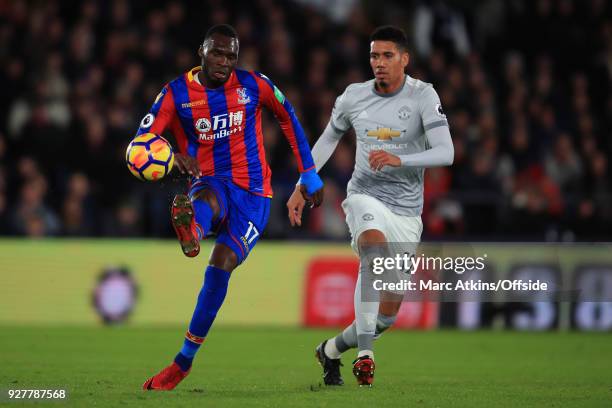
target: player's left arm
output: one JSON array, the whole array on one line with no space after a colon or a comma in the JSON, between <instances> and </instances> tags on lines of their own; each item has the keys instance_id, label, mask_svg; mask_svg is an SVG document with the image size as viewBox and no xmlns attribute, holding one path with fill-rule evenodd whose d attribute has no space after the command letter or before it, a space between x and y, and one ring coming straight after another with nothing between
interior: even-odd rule
<instances>
[{"instance_id":1,"label":"player's left arm","mask_svg":"<svg viewBox=\"0 0 612 408\"><path fill-rule=\"evenodd\" d=\"M386 165L394 167L420 167L424 168L433 167L448 166L452 164L454 159L454 149L447 120L442 108L439 98L432 86L425 88L421 99L420 112L423 126L429 147L431 148L422 152L397 156L382 150L375 150L370 152L369 159L370 165L373 170L379 170Z\"/></svg>"},{"instance_id":2,"label":"player's left arm","mask_svg":"<svg viewBox=\"0 0 612 408\"><path fill-rule=\"evenodd\" d=\"M323 183L316 171L315 165L307 138L291 104L280 90L264 75L256 73L257 80L260 90L260 97L262 104L270 109L277 119L284 135L289 143L294 154L297 160L298 169L301 175L300 183L305 187L303 193L306 199L312 202L314 207L318 207L321 203L323 199Z\"/></svg>"}]
</instances>

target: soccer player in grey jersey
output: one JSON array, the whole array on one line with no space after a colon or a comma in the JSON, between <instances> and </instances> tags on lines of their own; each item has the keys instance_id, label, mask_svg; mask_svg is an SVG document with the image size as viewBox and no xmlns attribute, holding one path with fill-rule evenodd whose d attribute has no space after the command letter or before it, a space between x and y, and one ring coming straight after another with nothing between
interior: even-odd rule
<instances>
[{"instance_id":1,"label":"soccer player in grey jersey","mask_svg":"<svg viewBox=\"0 0 612 408\"><path fill-rule=\"evenodd\" d=\"M331 156L342 136L352 127L357 139L355 168L347 188L347 198L342 204L352 238L351 245L360 257L360 269L354 297L355 321L336 337L322 342L315 351L324 371L324 380L327 385L343 385L339 369L341 353L351 348L358 347L357 359L353 362L353 372L359 385L371 386L375 369L373 347L373 340L394 323L404 292L384 291L368 298L361 289L361 283L370 284L372 278L371 257L381 252L372 252L372 248L382 249L388 243L405 243L414 251L422 233L423 182L425 168L452 165L454 151L447 120L437 94L432 85L410 77L405 73L409 60L406 35L401 29L390 26L376 28L371 37L370 62L375 78L363 83L352 84L337 98L329 123L311 151L318 172ZM305 202L300 192L300 182L287 203L291 225L301 225L301 217Z\"/></svg>"}]
</instances>

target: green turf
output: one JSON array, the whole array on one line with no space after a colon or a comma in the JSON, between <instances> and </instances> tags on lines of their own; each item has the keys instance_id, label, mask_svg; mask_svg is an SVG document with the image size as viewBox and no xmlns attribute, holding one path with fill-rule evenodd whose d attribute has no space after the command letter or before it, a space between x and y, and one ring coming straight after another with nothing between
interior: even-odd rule
<instances>
[{"instance_id":1,"label":"green turf","mask_svg":"<svg viewBox=\"0 0 612 408\"><path fill-rule=\"evenodd\" d=\"M612 337L608 334L486 332L389 332L376 345L378 371L373 389L358 389L350 373L350 355L345 358L343 370L346 385L340 388L327 389L320 386L320 370L313 358L313 346L333 332L295 329L253 329L217 327L201 350L191 375L175 391L168 393L142 392L140 387L145 378L168 363L180 345L182 330L178 328L20 328L1 326L0 331L0 388L65 387L70 391L69 401L44 404L53 406L114 407L122 406L199 407L301 406L305 407L366 406L443 407L608 407L612 406ZM5 404L9 406L25 405L21 402Z\"/></svg>"}]
</instances>

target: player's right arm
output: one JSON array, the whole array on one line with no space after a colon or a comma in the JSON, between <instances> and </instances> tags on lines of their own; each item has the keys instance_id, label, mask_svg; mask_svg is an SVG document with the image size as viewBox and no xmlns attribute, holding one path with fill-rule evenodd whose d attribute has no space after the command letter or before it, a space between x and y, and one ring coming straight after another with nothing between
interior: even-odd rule
<instances>
[{"instance_id":1,"label":"player's right arm","mask_svg":"<svg viewBox=\"0 0 612 408\"><path fill-rule=\"evenodd\" d=\"M352 126L348 117L346 106L347 102L347 90L336 99L329 122L321 135L315 144L312 150L312 154L317 172L319 172L329 159L335 150L341 138Z\"/></svg>"},{"instance_id":2,"label":"player's right arm","mask_svg":"<svg viewBox=\"0 0 612 408\"><path fill-rule=\"evenodd\" d=\"M162 135L176 115L176 111L174 105L173 96L170 88L167 84L157 96L149 111L143 118L137 131L136 135L147 133L154 133L158 135Z\"/></svg>"},{"instance_id":3,"label":"player's right arm","mask_svg":"<svg viewBox=\"0 0 612 408\"><path fill-rule=\"evenodd\" d=\"M142 120L136 134L151 133L162 135L176 117L176 111L173 94L169 85L165 85L156 98L151 108ZM196 159L176 151L174 163L182 174L188 173L191 175L196 175L201 176L200 168Z\"/></svg>"},{"instance_id":4,"label":"player's right arm","mask_svg":"<svg viewBox=\"0 0 612 408\"><path fill-rule=\"evenodd\" d=\"M335 150L342 137L351 126L350 122L346 113L345 100L346 91L336 99L330 120L323 132L315 144L312 149L312 155L315 165L316 171L319 172L329 159ZM301 226L301 218L305 202L303 195L300 191L302 187L301 182L298 181L296 188L287 202L288 214L289 219L292 226Z\"/></svg>"}]
</instances>

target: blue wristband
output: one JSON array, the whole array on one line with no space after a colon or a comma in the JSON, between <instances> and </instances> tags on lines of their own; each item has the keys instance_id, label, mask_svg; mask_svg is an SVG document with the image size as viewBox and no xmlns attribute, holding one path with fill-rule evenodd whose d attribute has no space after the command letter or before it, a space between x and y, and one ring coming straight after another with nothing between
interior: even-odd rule
<instances>
[{"instance_id":1,"label":"blue wristband","mask_svg":"<svg viewBox=\"0 0 612 408\"><path fill-rule=\"evenodd\" d=\"M322 188L323 188L323 183L321 179L318 175L315 168L313 168L301 174L300 178L298 183L304 185L306 188L307 195L311 195Z\"/></svg>"}]
</instances>

